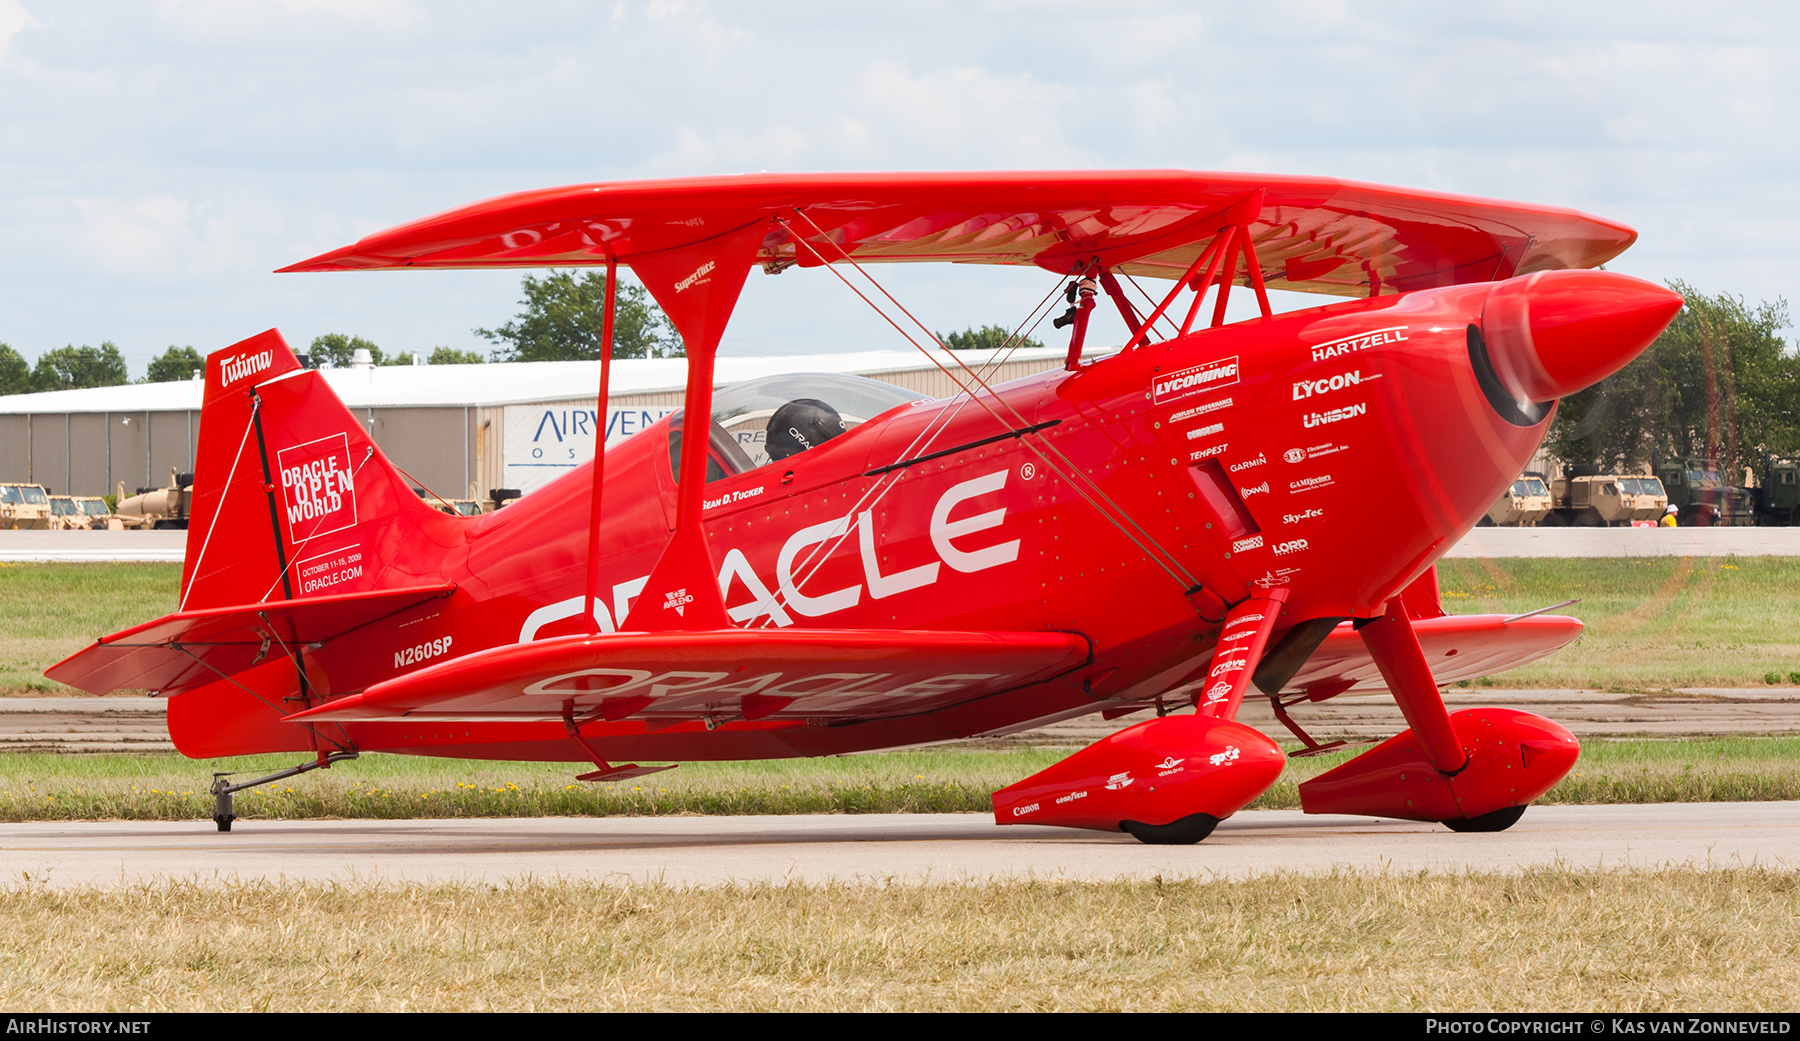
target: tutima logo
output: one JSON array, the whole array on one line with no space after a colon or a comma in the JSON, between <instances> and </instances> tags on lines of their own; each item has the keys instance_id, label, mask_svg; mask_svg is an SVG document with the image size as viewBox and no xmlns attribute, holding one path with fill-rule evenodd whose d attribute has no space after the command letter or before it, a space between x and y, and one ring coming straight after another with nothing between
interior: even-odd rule
<instances>
[{"instance_id":1,"label":"tutima logo","mask_svg":"<svg viewBox=\"0 0 1800 1041\"><path fill-rule=\"evenodd\" d=\"M1158 404L1176 400L1209 390L1237 384L1239 376L1239 356L1231 357L1183 370L1153 379L1152 392L1153 403Z\"/></svg>"},{"instance_id":2,"label":"tutima logo","mask_svg":"<svg viewBox=\"0 0 1800 1041\"><path fill-rule=\"evenodd\" d=\"M706 278L716 267L716 263L709 259L699 266L696 271L677 282L675 286L676 293L680 293L698 282L704 282Z\"/></svg>"},{"instance_id":3,"label":"tutima logo","mask_svg":"<svg viewBox=\"0 0 1800 1041\"><path fill-rule=\"evenodd\" d=\"M1241 552L1262 547L1264 543L1263 537L1260 534L1237 540L1232 543L1233 552Z\"/></svg>"},{"instance_id":4,"label":"tutima logo","mask_svg":"<svg viewBox=\"0 0 1800 1041\"><path fill-rule=\"evenodd\" d=\"M1188 408L1174 414L1170 417L1170 423L1177 423L1232 406L1235 402L1231 396Z\"/></svg>"},{"instance_id":5,"label":"tutima logo","mask_svg":"<svg viewBox=\"0 0 1800 1041\"><path fill-rule=\"evenodd\" d=\"M1322 413L1306 413L1303 417L1303 425L1308 429L1352 418L1366 414L1367 410L1367 403L1358 403Z\"/></svg>"},{"instance_id":6,"label":"tutima logo","mask_svg":"<svg viewBox=\"0 0 1800 1041\"><path fill-rule=\"evenodd\" d=\"M266 350L259 353L246 355L225 359L221 367L221 386L229 386L239 380L269 369L272 364L272 350Z\"/></svg>"},{"instance_id":7,"label":"tutima logo","mask_svg":"<svg viewBox=\"0 0 1800 1041\"><path fill-rule=\"evenodd\" d=\"M1256 494L1263 494L1269 492L1269 483L1266 481L1257 486L1240 489L1240 497L1247 498Z\"/></svg>"},{"instance_id":8,"label":"tutima logo","mask_svg":"<svg viewBox=\"0 0 1800 1041\"><path fill-rule=\"evenodd\" d=\"M1309 348L1313 361L1323 361L1336 357L1369 349L1381 345L1395 343L1409 339L1405 334L1407 327L1389 327L1313 345Z\"/></svg>"},{"instance_id":9,"label":"tutima logo","mask_svg":"<svg viewBox=\"0 0 1800 1041\"><path fill-rule=\"evenodd\" d=\"M278 451L277 456L290 538L298 543L352 526L357 522L354 479L346 434L339 433Z\"/></svg>"},{"instance_id":10,"label":"tutima logo","mask_svg":"<svg viewBox=\"0 0 1800 1041\"><path fill-rule=\"evenodd\" d=\"M1380 374L1364 377L1357 369L1318 380L1306 380L1294 382L1291 386L1293 400L1298 401L1313 396L1358 386L1366 379L1378 379Z\"/></svg>"},{"instance_id":11,"label":"tutima logo","mask_svg":"<svg viewBox=\"0 0 1800 1041\"><path fill-rule=\"evenodd\" d=\"M1232 464L1227 468L1230 472L1235 473L1266 464L1267 460L1265 456L1260 451L1256 458Z\"/></svg>"},{"instance_id":12,"label":"tutima logo","mask_svg":"<svg viewBox=\"0 0 1800 1041\"><path fill-rule=\"evenodd\" d=\"M1223 423L1214 423L1187 431L1186 437L1189 440L1194 440L1224 431Z\"/></svg>"},{"instance_id":13,"label":"tutima logo","mask_svg":"<svg viewBox=\"0 0 1800 1041\"><path fill-rule=\"evenodd\" d=\"M1307 539L1294 539L1277 544L1272 547L1272 552L1278 556L1285 555L1309 549Z\"/></svg>"}]
</instances>

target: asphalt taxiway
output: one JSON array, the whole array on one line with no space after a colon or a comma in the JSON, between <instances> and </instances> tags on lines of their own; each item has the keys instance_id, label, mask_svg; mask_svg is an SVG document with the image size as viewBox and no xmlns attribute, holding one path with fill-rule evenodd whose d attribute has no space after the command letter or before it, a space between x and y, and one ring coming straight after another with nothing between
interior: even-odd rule
<instances>
[{"instance_id":1,"label":"asphalt taxiway","mask_svg":"<svg viewBox=\"0 0 1800 1041\"><path fill-rule=\"evenodd\" d=\"M1533 807L1514 828L1499 834L1454 834L1438 825L1281 811L1246 811L1226 821L1205 842L1189 847L1147 847L1124 835L994 824L988 816L968 814L832 816L489 819L432 821L248 821L221 835L209 821L0 824L0 883L61 888L149 883L162 880L308 882L454 882L495 884L526 879L679 884L963 881L1030 878L1094 880L1194 877L1243 878L1280 871L1514 872L1536 866L1622 868L1763 866L1791 870L1800 865L1800 803L1712 803L1654 805Z\"/></svg>"}]
</instances>

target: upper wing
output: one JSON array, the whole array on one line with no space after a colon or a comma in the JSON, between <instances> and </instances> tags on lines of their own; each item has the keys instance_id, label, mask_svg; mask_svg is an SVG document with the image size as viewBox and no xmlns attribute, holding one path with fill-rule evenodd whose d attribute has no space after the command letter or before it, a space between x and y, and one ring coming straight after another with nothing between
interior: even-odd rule
<instances>
[{"instance_id":1,"label":"upper wing","mask_svg":"<svg viewBox=\"0 0 1800 1041\"><path fill-rule=\"evenodd\" d=\"M1176 171L1121 172L771 175L589 184L525 192L479 202L368 236L354 245L281 269L288 272L376 268L560 266L604 263L609 253L623 261L701 242L778 216L755 258L770 271L851 257L859 263L940 261L1040 266L1063 274L1090 257L1131 274L1178 278L1221 227L1226 210L1264 192L1251 234L1266 280L1274 288L1339 295L1364 295L1372 285L1401 291L1492 280L1543 269L1594 267L1619 254L1636 239L1632 229L1574 211L1329 179Z\"/></svg>"},{"instance_id":2,"label":"upper wing","mask_svg":"<svg viewBox=\"0 0 1800 1041\"><path fill-rule=\"evenodd\" d=\"M698 632L630 633L564 637L491 648L412 673L288 718L303 722L350 722L367 720L470 721L644 720L670 722L708 717L834 721L927 711L1061 675L1091 660L1086 638L1061 632L942 632L867 630L723 630Z\"/></svg>"}]
</instances>

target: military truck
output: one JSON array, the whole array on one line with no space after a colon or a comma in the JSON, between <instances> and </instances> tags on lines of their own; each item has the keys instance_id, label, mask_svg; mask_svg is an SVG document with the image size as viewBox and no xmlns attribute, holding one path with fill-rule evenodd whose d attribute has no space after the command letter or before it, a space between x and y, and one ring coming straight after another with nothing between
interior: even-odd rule
<instances>
[{"instance_id":1,"label":"military truck","mask_svg":"<svg viewBox=\"0 0 1800 1041\"><path fill-rule=\"evenodd\" d=\"M191 509L193 473L180 473L171 468L169 486L165 488L139 488L137 496L125 497L123 481L118 484L119 499L116 512L128 528L187 529Z\"/></svg>"},{"instance_id":2,"label":"military truck","mask_svg":"<svg viewBox=\"0 0 1800 1041\"><path fill-rule=\"evenodd\" d=\"M1728 485L1722 476L1717 461L1693 457L1664 461L1655 468L1666 489L1669 504L1678 507L1678 523L1684 526L1744 525L1753 523L1755 516L1755 497L1749 490Z\"/></svg>"},{"instance_id":3,"label":"military truck","mask_svg":"<svg viewBox=\"0 0 1800 1041\"><path fill-rule=\"evenodd\" d=\"M51 522L51 508L47 490L42 485L21 483L0 483L0 529L47 529Z\"/></svg>"},{"instance_id":4,"label":"military truck","mask_svg":"<svg viewBox=\"0 0 1800 1041\"><path fill-rule=\"evenodd\" d=\"M1777 458L1766 458L1760 486L1755 489L1756 522L1761 525L1780 526L1800 526L1800 460Z\"/></svg>"},{"instance_id":5,"label":"military truck","mask_svg":"<svg viewBox=\"0 0 1800 1041\"><path fill-rule=\"evenodd\" d=\"M1521 474L1479 522L1477 526L1530 526L1538 524L1550 511L1552 506L1551 495L1543 474L1528 471Z\"/></svg>"},{"instance_id":6,"label":"military truck","mask_svg":"<svg viewBox=\"0 0 1800 1041\"><path fill-rule=\"evenodd\" d=\"M1551 509L1541 524L1545 526L1629 526L1636 521L1654 521L1661 517L1669 502L1668 494L1659 479L1651 476L1598 473L1594 465L1581 465L1565 469L1564 477L1553 482L1550 489Z\"/></svg>"},{"instance_id":7,"label":"military truck","mask_svg":"<svg viewBox=\"0 0 1800 1041\"><path fill-rule=\"evenodd\" d=\"M122 530L124 525L107 506L104 499L96 496L49 495L52 514L51 527L57 530Z\"/></svg>"}]
</instances>

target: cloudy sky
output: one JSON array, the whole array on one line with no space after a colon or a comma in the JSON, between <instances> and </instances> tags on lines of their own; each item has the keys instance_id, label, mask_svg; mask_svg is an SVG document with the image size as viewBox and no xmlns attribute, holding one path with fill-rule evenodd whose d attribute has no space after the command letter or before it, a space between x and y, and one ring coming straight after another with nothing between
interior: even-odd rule
<instances>
[{"instance_id":1,"label":"cloudy sky","mask_svg":"<svg viewBox=\"0 0 1800 1041\"><path fill-rule=\"evenodd\" d=\"M1325 175L1573 207L1635 226L1643 237L1613 268L1759 299L1790 295L1795 279L1800 9L1781 4L1537 3L860 3L467 3L394 0L146 0L137 4L0 0L0 338L29 358L66 343L117 342L137 372L169 343L212 350L274 324L297 346L326 331L363 334L390 350L487 347L471 329L499 324L518 309L516 272L271 275L270 270L421 215L491 195L562 183L734 172L1164 167ZM725 350L742 355L899 346L822 271L752 280ZM1015 321L1051 287L1043 272L885 269L901 298L939 329Z\"/></svg>"}]
</instances>

